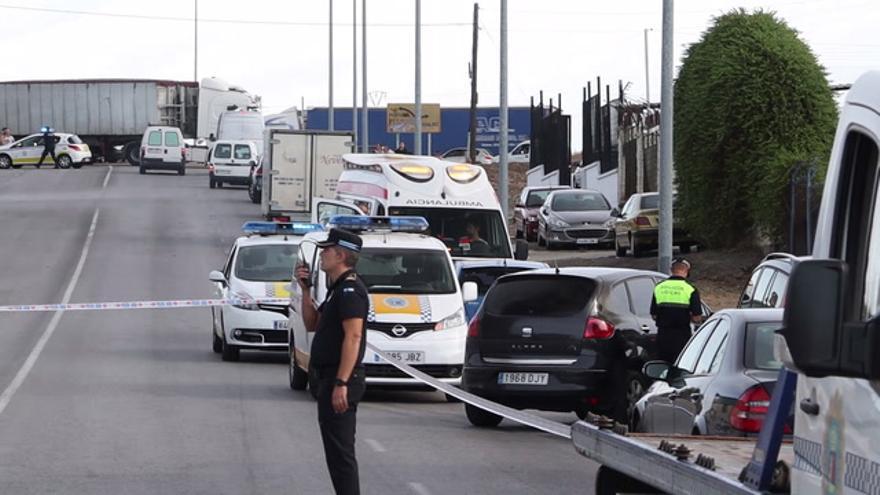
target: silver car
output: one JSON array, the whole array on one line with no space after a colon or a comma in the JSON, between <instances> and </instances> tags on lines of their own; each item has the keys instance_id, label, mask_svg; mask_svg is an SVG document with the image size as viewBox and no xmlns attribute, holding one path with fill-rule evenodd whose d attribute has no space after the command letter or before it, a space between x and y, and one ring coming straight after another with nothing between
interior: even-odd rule
<instances>
[{"instance_id":1,"label":"silver car","mask_svg":"<svg viewBox=\"0 0 880 495\"><path fill-rule=\"evenodd\" d=\"M617 216L618 210L612 207L605 196L599 191L584 189L557 190L548 195L538 214L538 244L552 249L563 246L609 246L613 244L614 236L611 220Z\"/></svg>"}]
</instances>

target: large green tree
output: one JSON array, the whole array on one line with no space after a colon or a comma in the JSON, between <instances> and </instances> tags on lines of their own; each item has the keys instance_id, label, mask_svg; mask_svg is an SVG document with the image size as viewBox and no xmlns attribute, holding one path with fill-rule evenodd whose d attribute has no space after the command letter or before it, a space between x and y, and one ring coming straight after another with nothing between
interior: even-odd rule
<instances>
[{"instance_id":1,"label":"large green tree","mask_svg":"<svg viewBox=\"0 0 880 495\"><path fill-rule=\"evenodd\" d=\"M802 162L812 162L818 165L818 177L823 178L836 124L837 110L823 67L795 30L770 12L736 10L716 18L701 40L687 48L675 87L674 149L679 212L687 228L712 245L726 247L752 243L760 235L780 242L786 225L786 199L791 168Z\"/></svg>"}]
</instances>

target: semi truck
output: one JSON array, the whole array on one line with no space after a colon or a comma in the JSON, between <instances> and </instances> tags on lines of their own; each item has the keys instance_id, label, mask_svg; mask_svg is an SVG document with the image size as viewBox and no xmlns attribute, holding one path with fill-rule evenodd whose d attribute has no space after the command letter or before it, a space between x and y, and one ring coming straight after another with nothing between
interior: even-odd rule
<instances>
[{"instance_id":1,"label":"semi truck","mask_svg":"<svg viewBox=\"0 0 880 495\"><path fill-rule=\"evenodd\" d=\"M572 427L571 436L576 452L601 464L596 483L597 494L662 492L699 495L711 493L880 494L880 72L869 72L853 85L842 107L826 178L812 257L801 259L794 269L788 285L783 325L776 335L775 355L783 364L758 439L739 439L628 434L625 427L605 418L593 417ZM675 385L680 371L663 362L646 363L645 374ZM785 421L793 408L795 414L793 436L785 433Z\"/></svg>"},{"instance_id":2,"label":"semi truck","mask_svg":"<svg viewBox=\"0 0 880 495\"><path fill-rule=\"evenodd\" d=\"M218 121L222 113L234 109L251 109L260 107L260 99L241 88L217 78L205 78L201 82L137 79L40 80L0 82L0 122L9 127L14 135L28 135L48 125L59 132L77 134L91 149L97 160L109 161L124 158L134 165L138 163L142 133L150 125L179 127L185 138L199 142L217 134Z\"/></svg>"}]
</instances>

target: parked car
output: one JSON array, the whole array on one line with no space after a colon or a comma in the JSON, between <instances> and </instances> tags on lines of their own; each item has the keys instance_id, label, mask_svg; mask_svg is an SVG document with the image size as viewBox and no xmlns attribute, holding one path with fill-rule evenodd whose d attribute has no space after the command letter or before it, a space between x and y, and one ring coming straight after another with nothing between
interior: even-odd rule
<instances>
[{"instance_id":1,"label":"parked car","mask_svg":"<svg viewBox=\"0 0 880 495\"><path fill-rule=\"evenodd\" d=\"M741 293L737 308L783 308L790 274L800 258L787 253L771 253L765 257L759 265L754 269L746 286Z\"/></svg>"},{"instance_id":2,"label":"parked car","mask_svg":"<svg viewBox=\"0 0 880 495\"><path fill-rule=\"evenodd\" d=\"M629 250L636 258L642 255L648 250L657 249L658 244L659 208L659 193L639 193L631 196L622 209L618 217L614 220L615 248L617 256L624 257ZM682 228L674 225L673 232L673 244L679 247L681 253L689 253L693 247L699 244Z\"/></svg>"},{"instance_id":3,"label":"parked car","mask_svg":"<svg viewBox=\"0 0 880 495\"><path fill-rule=\"evenodd\" d=\"M759 432L768 409L774 386L782 363L774 357L774 334L782 325L783 310L779 309L724 310L714 315L700 327L682 351L674 366L661 362L651 362L644 369L653 376L665 378L654 383L635 406L630 424L634 431L666 434L744 436L754 435Z\"/></svg>"},{"instance_id":4,"label":"parked car","mask_svg":"<svg viewBox=\"0 0 880 495\"><path fill-rule=\"evenodd\" d=\"M613 415L621 421L629 417L629 410L641 396L648 382L640 371L643 363L655 356L656 325L649 314L654 285L667 277L659 272L615 268L579 267L525 271L500 277L488 292L479 310L470 322L465 354L465 363L462 386L468 392L516 408L575 412L582 418L590 411ZM471 423L478 426L496 426L502 417L466 404L466 413Z\"/></svg>"},{"instance_id":5,"label":"parked car","mask_svg":"<svg viewBox=\"0 0 880 495\"><path fill-rule=\"evenodd\" d=\"M0 169L19 168L25 165L36 165L41 158L44 148L42 134L32 134L11 143L0 147ZM64 169L71 168L79 168L83 165L92 162L92 154L88 145L83 142L77 135L65 133L54 133L55 141L55 152L58 167ZM51 165L51 157L47 157L48 162L43 162Z\"/></svg>"},{"instance_id":6,"label":"parked car","mask_svg":"<svg viewBox=\"0 0 880 495\"><path fill-rule=\"evenodd\" d=\"M249 175L248 194L251 201L256 204L260 204L262 200L262 184L263 164L261 160L258 165L251 166Z\"/></svg>"},{"instance_id":7,"label":"parked car","mask_svg":"<svg viewBox=\"0 0 880 495\"><path fill-rule=\"evenodd\" d=\"M477 299L473 301L465 301L465 308L466 318L469 322L477 312L484 299L487 292L497 279L502 276L527 270L539 269L549 267L546 263L530 261L522 261L502 259L488 259L475 261L462 261L456 262L456 268L459 284L463 287L466 282L475 282L477 286Z\"/></svg>"},{"instance_id":8,"label":"parked car","mask_svg":"<svg viewBox=\"0 0 880 495\"><path fill-rule=\"evenodd\" d=\"M530 164L530 140L519 142L508 154L508 163L513 163ZM493 159L493 163L500 163L500 155L496 155Z\"/></svg>"},{"instance_id":9,"label":"parked car","mask_svg":"<svg viewBox=\"0 0 880 495\"><path fill-rule=\"evenodd\" d=\"M601 192L587 189L571 189L551 192L538 212L538 225L537 238L538 244L552 249L562 246L593 246L600 245L611 246L614 241L613 230L610 221L619 214L617 209L613 208Z\"/></svg>"},{"instance_id":10,"label":"parked car","mask_svg":"<svg viewBox=\"0 0 880 495\"><path fill-rule=\"evenodd\" d=\"M570 186L534 186L534 187L524 187L515 207L514 214L514 221L517 239L524 238L531 243L537 239L538 217L539 211L547 197L553 190L570 189Z\"/></svg>"},{"instance_id":11,"label":"parked car","mask_svg":"<svg viewBox=\"0 0 880 495\"><path fill-rule=\"evenodd\" d=\"M163 126L149 126L145 131L142 138L139 171L141 175L152 169L177 171L178 175L185 175L186 170L185 165L186 158L184 147L183 136L179 128Z\"/></svg>"},{"instance_id":12,"label":"parked car","mask_svg":"<svg viewBox=\"0 0 880 495\"><path fill-rule=\"evenodd\" d=\"M453 148L441 154L440 158L445 161L463 163L468 163L467 148ZM475 153L475 164L484 165L491 165L493 162L493 156L486 150L482 148L476 148Z\"/></svg>"},{"instance_id":13,"label":"parked car","mask_svg":"<svg viewBox=\"0 0 880 495\"><path fill-rule=\"evenodd\" d=\"M222 187L224 183L238 185L249 185L251 167L257 163L258 157L258 151L255 143L248 141L219 140L215 143L208 155L209 188Z\"/></svg>"}]
</instances>

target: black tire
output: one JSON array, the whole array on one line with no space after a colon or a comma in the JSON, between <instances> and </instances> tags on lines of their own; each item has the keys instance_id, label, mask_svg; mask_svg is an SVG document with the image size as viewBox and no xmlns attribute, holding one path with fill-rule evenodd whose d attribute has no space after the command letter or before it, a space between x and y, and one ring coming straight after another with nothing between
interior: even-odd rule
<instances>
[{"instance_id":1,"label":"black tire","mask_svg":"<svg viewBox=\"0 0 880 495\"><path fill-rule=\"evenodd\" d=\"M57 160L57 164L58 168L63 169L68 169L72 167L73 162L69 155L60 155Z\"/></svg>"},{"instance_id":2,"label":"black tire","mask_svg":"<svg viewBox=\"0 0 880 495\"><path fill-rule=\"evenodd\" d=\"M181 165L178 170L178 174L179 176L183 176L186 174L186 170L185 165Z\"/></svg>"},{"instance_id":3,"label":"black tire","mask_svg":"<svg viewBox=\"0 0 880 495\"><path fill-rule=\"evenodd\" d=\"M469 404L465 404L465 411L468 419L471 424L478 427L495 427L499 425L503 418L502 417Z\"/></svg>"},{"instance_id":4,"label":"black tire","mask_svg":"<svg viewBox=\"0 0 880 495\"><path fill-rule=\"evenodd\" d=\"M292 337L289 340L289 385L292 390L301 391L306 390L308 385L308 373L301 369L297 364L296 360L294 343Z\"/></svg>"},{"instance_id":5,"label":"black tire","mask_svg":"<svg viewBox=\"0 0 880 495\"><path fill-rule=\"evenodd\" d=\"M227 343L224 336L222 343L221 357L223 361L231 362L235 362L239 361L240 357L240 350L238 347L231 345Z\"/></svg>"},{"instance_id":6,"label":"black tire","mask_svg":"<svg viewBox=\"0 0 880 495\"><path fill-rule=\"evenodd\" d=\"M13 169L19 169L23 166L20 164L14 164L14 163L11 165Z\"/></svg>"},{"instance_id":7,"label":"black tire","mask_svg":"<svg viewBox=\"0 0 880 495\"><path fill-rule=\"evenodd\" d=\"M5 155L0 155L0 169L8 169L13 167L13 162L10 156L3 154Z\"/></svg>"},{"instance_id":8,"label":"black tire","mask_svg":"<svg viewBox=\"0 0 880 495\"><path fill-rule=\"evenodd\" d=\"M630 247L632 251L633 257L639 258L640 257L644 254L644 250L635 242L631 234L629 237L630 245Z\"/></svg>"},{"instance_id":9,"label":"black tire","mask_svg":"<svg viewBox=\"0 0 880 495\"><path fill-rule=\"evenodd\" d=\"M140 143L136 142L130 142L125 145L123 149L123 155L125 159L130 165L135 166L140 166L140 148L139 150Z\"/></svg>"},{"instance_id":10,"label":"black tire","mask_svg":"<svg viewBox=\"0 0 880 495\"><path fill-rule=\"evenodd\" d=\"M684 244L679 247L681 255L682 254L688 254L692 251L692 246L688 244Z\"/></svg>"},{"instance_id":11,"label":"black tire","mask_svg":"<svg viewBox=\"0 0 880 495\"><path fill-rule=\"evenodd\" d=\"M627 253L627 248L619 246L619 241L615 235L615 240L614 244L616 256L619 257L625 257Z\"/></svg>"},{"instance_id":12,"label":"black tire","mask_svg":"<svg viewBox=\"0 0 880 495\"><path fill-rule=\"evenodd\" d=\"M81 169L83 165L83 163L81 162L73 162L71 165L73 169Z\"/></svg>"},{"instance_id":13,"label":"black tire","mask_svg":"<svg viewBox=\"0 0 880 495\"><path fill-rule=\"evenodd\" d=\"M639 371L630 370L622 371L624 375L619 386L615 387L617 391L613 413L614 419L623 424L629 424L636 404L644 394L647 389L646 382Z\"/></svg>"},{"instance_id":14,"label":"black tire","mask_svg":"<svg viewBox=\"0 0 880 495\"><path fill-rule=\"evenodd\" d=\"M615 495L621 493L663 493L656 489L637 480L631 478L619 472L604 466L600 466L596 476L595 495Z\"/></svg>"},{"instance_id":15,"label":"black tire","mask_svg":"<svg viewBox=\"0 0 880 495\"><path fill-rule=\"evenodd\" d=\"M141 175L145 175L147 169L142 165L140 166L139 167L139 174Z\"/></svg>"},{"instance_id":16,"label":"black tire","mask_svg":"<svg viewBox=\"0 0 880 495\"><path fill-rule=\"evenodd\" d=\"M213 341L212 349L214 353L218 354L222 353L223 347L223 341L216 333L212 327Z\"/></svg>"}]
</instances>

